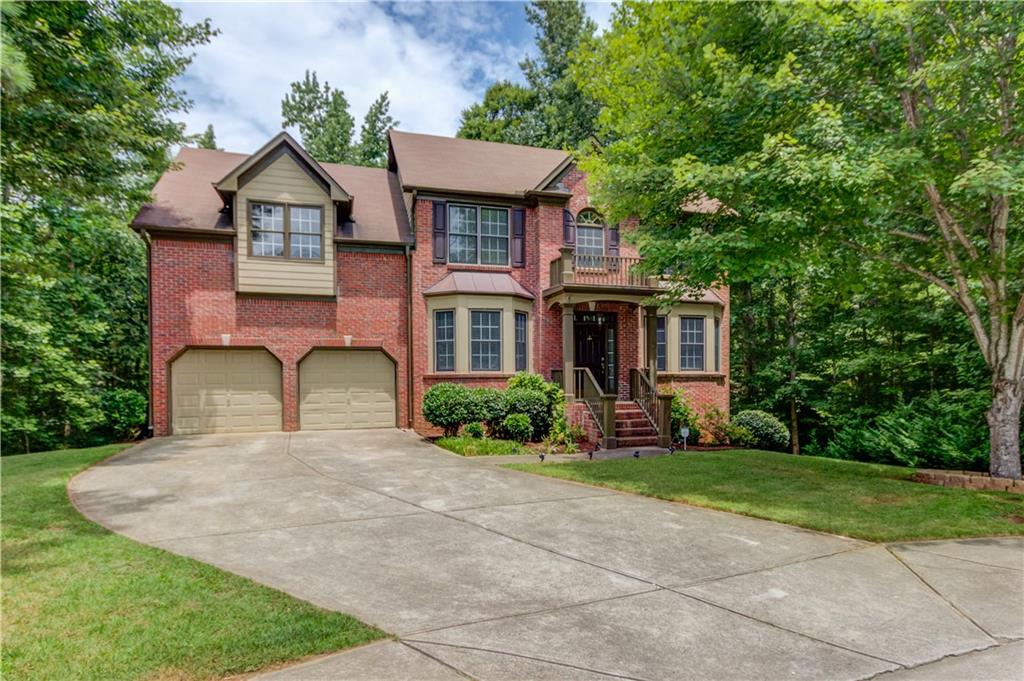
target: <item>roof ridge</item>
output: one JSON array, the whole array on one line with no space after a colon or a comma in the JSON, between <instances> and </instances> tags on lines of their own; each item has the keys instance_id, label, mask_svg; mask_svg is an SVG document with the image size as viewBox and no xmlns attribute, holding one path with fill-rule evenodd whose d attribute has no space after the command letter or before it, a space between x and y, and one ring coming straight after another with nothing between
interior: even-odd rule
<instances>
[{"instance_id":1,"label":"roof ridge","mask_svg":"<svg viewBox=\"0 0 1024 681\"><path fill-rule=\"evenodd\" d=\"M424 133L405 131L392 128L388 134L395 134L431 138L462 143L469 143L487 145L493 145L543 151L557 152L570 157L573 153L562 149L504 142L500 142L489 140L482 140Z\"/></svg>"}]
</instances>

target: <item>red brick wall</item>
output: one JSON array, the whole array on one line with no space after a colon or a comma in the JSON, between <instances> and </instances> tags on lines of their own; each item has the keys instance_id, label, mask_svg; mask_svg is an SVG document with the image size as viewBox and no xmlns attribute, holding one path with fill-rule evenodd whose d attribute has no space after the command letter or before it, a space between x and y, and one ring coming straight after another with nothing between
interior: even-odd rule
<instances>
[{"instance_id":1,"label":"red brick wall","mask_svg":"<svg viewBox=\"0 0 1024 681\"><path fill-rule=\"evenodd\" d=\"M298 429L297 385L298 361L314 347L344 345L344 335L351 335L355 346L380 347L397 361L399 426L406 424L406 386L405 369L406 337L405 275L404 254L338 252L337 263L340 294L338 300L298 299L236 295L234 288L233 246L230 242L190 241L155 237L152 241L152 399L155 434L169 434L168 363L189 346L222 346L222 334L230 334L230 347L265 347L282 362L283 430L292 431Z\"/></svg>"}]
</instances>

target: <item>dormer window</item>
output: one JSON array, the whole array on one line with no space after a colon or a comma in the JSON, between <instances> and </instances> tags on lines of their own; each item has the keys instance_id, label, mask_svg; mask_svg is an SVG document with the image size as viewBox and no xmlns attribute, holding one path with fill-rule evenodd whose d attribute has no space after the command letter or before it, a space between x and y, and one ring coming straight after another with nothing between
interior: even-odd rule
<instances>
[{"instance_id":1,"label":"dormer window","mask_svg":"<svg viewBox=\"0 0 1024 681\"><path fill-rule=\"evenodd\" d=\"M321 260L323 252L323 209L318 206L302 206L255 202L250 202L251 255L258 257L271 257L304 260Z\"/></svg>"}]
</instances>

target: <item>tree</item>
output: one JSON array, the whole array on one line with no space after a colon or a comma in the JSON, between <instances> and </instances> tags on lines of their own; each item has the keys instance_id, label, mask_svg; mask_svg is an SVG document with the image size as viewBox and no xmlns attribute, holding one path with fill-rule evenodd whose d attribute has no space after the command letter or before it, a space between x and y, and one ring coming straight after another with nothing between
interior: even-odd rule
<instances>
[{"instance_id":1,"label":"tree","mask_svg":"<svg viewBox=\"0 0 1024 681\"><path fill-rule=\"evenodd\" d=\"M388 92L384 91L371 105L366 114L361 128L360 139L354 155L354 162L359 165L378 167L384 167L387 162L387 152L388 146L387 133L400 124L389 115L390 104Z\"/></svg>"},{"instance_id":2,"label":"tree","mask_svg":"<svg viewBox=\"0 0 1024 681\"><path fill-rule=\"evenodd\" d=\"M596 25L586 14L583 3L579 1L534 0L526 8L527 21L535 27L535 42L540 53L539 59L527 58L519 64L527 83L526 87L502 81L492 84L485 93L483 101L463 111L458 137L557 148L573 148L592 134L598 109L594 100L582 92L569 74L569 68L575 51L595 34Z\"/></svg>"},{"instance_id":3,"label":"tree","mask_svg":"<svg viewBox=\"0 0 1024 681\"><path fill-rule=\"evenodd\" d=\"M794 5L681 3L625 4L618 9L611 32L583 52L572 72L585 93L602 103L600 130L611 142L584 162L596 182L596 196L615 217L637 215L642 224L637 241L653 272L685 262L680 287L700 287L731 279L751 280L774 268L826 265L843 258L870 259L921 280L957 305L989 374L990 471L994 476L1020 478L1020 417L1024 388L1024 249L1021 222L1010 219L1012 200L1024 193L1024 143L1020 91L1024 68L1016 38L1024 27L1024 6L1012 3L935 3ZM691 215L683 208L705 195L721 201L715 213Z\"/></svg>"},{"instance_id":4,"label":"tree","mask_svg":"<svg viewBox=\"0 0 1024 681\"><path fill-rule=\"evenodd\" d=\"M207 149L216 150L218 149L215 136L213 124L209 124L204 132L201 134L194 136L194 142L197 147Z\"/></svg>"},{"instance_id":5,"label":"tree","mask_svg":"<svg viewBox=\"0 0 1024 681\"><path fill-rule=\"evenodd\" d=\"M473 105L462 112L458 135L462 138L503 142L526 145L537 145L543 140L543 130L539 113L539 98L535 90L505 81L500 81L488 87L482 102Z\"/></svg>"},{"instance_id":6,"label":"tree","mask_svg":"<svg viewBox=\"0 0 1024 681\"><path fill-rule=\"evenodd\" d=\"M161 3L3 3L4 79L0 112L3 130L2 268L0 272L0 331L3 357L0 434L4 453L100 442L113 436L105 404L112 395L133 395L135 404L144 404L147 378L145 245L126 226L169 161L168 148L185 141L183 128L171 116L188 109L188 101L173 85L190 61L193 49L215 35L208 22L182 24L179 11ZM7 58L17 53L19 74L10 75ZM144 410L135 425L144 424Z\"/></svg>"},{"instance_id":7,"label":"tree","mask_svg":"<svg viewBox=\"0 0 1024 681\"><path fill-rule=\"evenodd\" d=\"M349 104L342 90L333 88L325 81L321 87L318 81L316 72L307 70L303 80L290 83L290 91L282 100L282 126L298 126L302 143L306 151L319 162L347 163L353 160L352 138L354 121L349 111Z\"/></svg>"}]
</instances>

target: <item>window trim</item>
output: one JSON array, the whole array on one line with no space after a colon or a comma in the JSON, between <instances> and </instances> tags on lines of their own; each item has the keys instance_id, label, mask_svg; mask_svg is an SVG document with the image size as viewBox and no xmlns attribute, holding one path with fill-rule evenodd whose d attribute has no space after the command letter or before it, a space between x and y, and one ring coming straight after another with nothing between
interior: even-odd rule
<instances>
[{"instance_id":1,"label":"window trim","mask_svg":"<svg viewBox=\"0 0 1024 681\"><path fill-rule=\"evenodd\" d=\"M668 324L668 317L665 315L658 315L656 319L661 325L662 342L657 341L657 322L656 324L656 336L655 340L656 352L655 360L656 364L656 370L662 372L667 372L668 363L667 358Z\"/></svg>"},{"instance_id":2,"label":"window trim","mask_svg":"<svg viewBox=\"0 0 1024 681\"><path fill-rule=\"evenodd\" d=\"M324 234L326 218L326 207L322 204L286 202L271 200L263 200L251 198L246 198L246 220L247 256L254 259L300 263L317 263L324 264L326 260L326 247ZM252 206L255 204L282 207L283 213L284 254L280 256L254 254L253 249ZM320 227L319 232L320 258L300 258L291 256L291 219L291 208L314 208L320 211Z\"/></svg>"},{"instance_id":3,"label":"window trim","mask_svg":"<svg viewBox=\"0 0 1024 681\"><path fill-rule=\"evenodd\" d=\"M434 373L455 373L457 369L457 313L455 308L434 309L432 318L433 348L432 357ZM452 332L450 340L444 342L451 344L451 369L440 369L438 366L438 345L439 341L437 332L438 328L437 324L438 314L449 313L451 316L451 326Z\"/></svg>"},{"instance_id":4,"label":"window trim","mask_svg":"<svg viewBox=\"0 0 1024 681\"><path fill-rule=\"evenodd\" d=\"M707 317L700 315L679 315L679 368L680 372L706 372L707 362L707 350L706 346L707 342ZM684 343L684 333L685 333L683 321L687 319L700 320L701 340L699 346L695 343ZM683 354L683 349L684 345L688 347L700 347L701 364L700 368L684 367Z\"/></svg>"},{"instance_id":5,"label":"window trim","mask_svg":"<svg viewBox=\"0 0 1024 681\"><path fill-rule=\"evenodd\" d=\"M721 373L721 317L715 316L714 319L714 327L713 331L714 335L713 339L714 345L714 371L717 373Z\"/></svg>"},{"instance_id":6,"label":"window trim","mask_svg":"<svg viewBox=\"0 0 1024 681\"><path fill-rule=\"evenodd\" d=\"M523 371L529 371L529 314L520 310L513 310L513 347L514 369L516 372ZM518 336L520 319L523 319L522 360L522 368L520 368L520 363L519 348L520 342Z\"/></svg>"},{"instance_id":7,"label":"window trim","mask_svg":"<svg viewBox=\"0 0 1024 681\"><path fill-rule=\"evenodd\" d=\"M468 368L471 373L502 373L504 365L503 358L504 345L503 344L503 326L502 322L503 310L500 308L468 308L469 321L468 352ZM489 340L476 342L497 342L498 346L498 368L474 369L474 364L473 341L474 343L473 332L474 327L473 320L473 314L478 313L492 313L497 315L498 325L497 341Z\"/></svg>"},{"instance_id":8,"label":"window trim","mask_svg":"<svg viewBox=\"0 0 1024 681\"><path fill-rule=\"evenodd\" d=\"M511 267L512 257L512 219L510 207L487 204L477 204L457 202L447 202L446 207L446 245L445 260L446 264L456 266L465 266L506 268ZM504 237L506 244L506 258L504 263L481 263L482 250L481 243L483 236L481 232L482 226L482 217L481 213L483 209L502 211L506 217L506 233ZM451 228L452 224L451 214L452 208L473 208L475 215L475 260L471 262L465 262L453 261L451 257L452 232ZM502 238L489 235L488 238ZM458 234L455 236L470 236L463 234Z\"/></svg>"}]
</instances>

